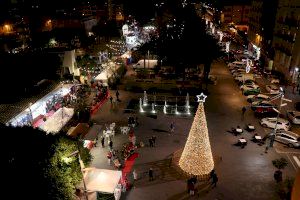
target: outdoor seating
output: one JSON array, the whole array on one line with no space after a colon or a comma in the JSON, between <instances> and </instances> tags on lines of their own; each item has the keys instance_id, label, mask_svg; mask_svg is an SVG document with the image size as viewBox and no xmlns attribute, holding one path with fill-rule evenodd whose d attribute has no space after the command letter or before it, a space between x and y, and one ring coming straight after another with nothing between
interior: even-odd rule
<instances>
[{"instance_id":1,"label":"outdoor seating","mask_svg":"<svg viewBox=\"0 0 300 200\"><path fill-rule=\"evenodd\" d=\"M255 130L255 127L252 125L248 124L246 128L247 131L250 132Z\"/></svg>"},{"instance_id":2,"label":"outdoor seating","mask_svg":"<svg viewBox=\"0 0 300 200\"><path fill-rule=\"evenodd\" d=\"M120 130L122 134L126 134L127 135L129 133L130 129L130 127L126 126L122 127L120 127Z\"/></svg>"},{"instance_id":3,"label":"outdoor seating","mask_svg":"<svg viewBox=\"0 0 300 200\"><path fill-rule=\"evenodd\" d=\"M244 148L247 144L247 143L246 139L242 138L239 139L237 144L240 146L242 147L240 148Z\"/></svg>"}]
</instances>

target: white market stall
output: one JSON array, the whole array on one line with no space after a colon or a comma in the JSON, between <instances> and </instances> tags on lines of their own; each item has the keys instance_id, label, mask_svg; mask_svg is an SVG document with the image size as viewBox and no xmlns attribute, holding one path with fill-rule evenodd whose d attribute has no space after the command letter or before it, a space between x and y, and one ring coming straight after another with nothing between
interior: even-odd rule
<instances>
[{"instance_id":1,"label":"white market stall","mask_svg":"<svg viewBox=\"0 0 300 200\"><path fill-rule=\"evenodd\" d=\"M84 175L84 179L86 187L87 192L94 192L105 193L114 194L115 198L115 199L119 199L121 195L121 190L120 185L119 183L121 179L122 173L121 171L93 168L85 168L84 170L83 168ZM81 182L82 183L78 186L80 189L84 189L83 182Z\"/></svg>"},{"instance_id":2,"label":"white market stall","mask_svg":"<svg viewBox=\"0 0 300 200\"><path fill-rule=\"evenodd\" d=\"M62 97L70 93L71 89L74 85L72 84L63 84L52 91L45 96L34 103L27 108L16 116L9 120L8 124L10 124L13 126L22 126L25 124L29 124L33 122L37 118L42 115L46 115L46 104L48 101L52 101L55 97Z\"/></svg>"},{"instance_id":3,"label":"white market stall","mask_svg":"<svg viewBox=\"0 0 300 200\"><path fill-rule=\"evenodd\" d=\"M47 119L45 123L39 127L41 129L48 133L52 133L54 134L60 131L67 122L71 119L74 114L74 110L73 108L69 108L63 107L64 108L59 108L51 117Z\"/></svg>"}]
</instances>

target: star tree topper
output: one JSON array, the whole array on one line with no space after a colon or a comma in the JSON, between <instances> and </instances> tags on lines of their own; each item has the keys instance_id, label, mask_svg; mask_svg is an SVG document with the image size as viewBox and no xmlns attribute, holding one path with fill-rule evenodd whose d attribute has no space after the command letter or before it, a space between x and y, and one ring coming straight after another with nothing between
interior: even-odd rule
<instances>
[{"instance_id":1,"label":"star tree topper","mask_svg":"<svg viewBox=\"0 0 300 200\"><path fill-rule=\"evenodd\" d=\"M201 103L205 102L205 100L207 97L207 95L205 95L202 93L199 95L197 95L198 100L196 101L199 102L203 102Z\"/></svg>"}]
</instances>

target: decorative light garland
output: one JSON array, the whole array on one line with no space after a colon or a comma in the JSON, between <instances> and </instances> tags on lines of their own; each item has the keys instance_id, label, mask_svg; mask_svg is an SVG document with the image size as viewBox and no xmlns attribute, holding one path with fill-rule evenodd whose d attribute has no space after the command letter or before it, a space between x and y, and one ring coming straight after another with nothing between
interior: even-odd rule
<instances>
[{"instance_id":1,"label":"decorative light garland","mask_svg":"<svg viewBox=\"0 0 300 200\"><path fill-rule=\"evenodd\" d=\"M203 102L205 101L206 96L202 93L201 95L197 95L199 104L189 134L188 138L183 151L181 157L179 161L179 165L182 170L190 174L199 176L200 175L205 175L209 174L214 167L214 163L209 139L207 124L205 115Z\"/></svg>"}]
</instances>

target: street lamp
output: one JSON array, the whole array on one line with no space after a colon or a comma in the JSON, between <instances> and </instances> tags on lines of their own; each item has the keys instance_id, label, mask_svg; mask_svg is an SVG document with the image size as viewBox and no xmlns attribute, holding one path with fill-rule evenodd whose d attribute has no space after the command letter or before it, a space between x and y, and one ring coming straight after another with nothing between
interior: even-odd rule
<instances>
[{"instance_id":1,"label":"street lamp","mask_svg":"<svg viewBox=\"0 0 300 200\"><path fill-rule=\"evenodd\" d=\"M280 98L279 110L278 110L274 108L272 109L275 110L277 112L276 123L272 133L270 135L270 140L269 147L273 147L273 142L274 144L275 137L277 130L278 119L280 114L281 108L282 107L287 105L287 103L283 103L283 101L291 102L293 101L285 98L284 99L284 94L283 89L284 88L280 87L280 93L277 98L272 99L272 101L276 99Z\"/></svg>"},{"instance_id":2,"label":"street lamp","mask_svg":"<svg viewBox=\"0 0 300 200\"><path fill-rule=\"evenodd\" d=\"M85 196L86 200L88 200L87 189L84 177L84 174L83 169L85 168L84 165L84 164L81 158L79 150L79 143L77 141L78 149L78 150L77 150L66 157L64 157L62 158L64 162L68 164L70 161L70 157L72 157L78 155L78 159L80 166L81 171L83 179L84 191Z\"/></svg>"}]
</instances>

